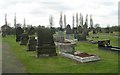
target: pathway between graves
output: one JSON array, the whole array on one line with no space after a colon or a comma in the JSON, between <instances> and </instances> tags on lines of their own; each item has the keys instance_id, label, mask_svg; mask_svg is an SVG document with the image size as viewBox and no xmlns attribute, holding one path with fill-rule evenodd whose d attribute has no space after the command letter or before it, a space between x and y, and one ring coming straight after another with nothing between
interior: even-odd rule
<instances>
[{"instance_id":1,"label":"pathway between graves","mask_svg":"<svg viewBox=\"0 0 120 75\"><path fill-rule=\"evenodd\" d=\"M15 55L15 54L10 51L10 46L6 43L3 42L2 45L2 72L5 73L26 73L25 70L24 66L23 65L20 61L20 60L17 59Z\"/></svg>"}]
</instances>

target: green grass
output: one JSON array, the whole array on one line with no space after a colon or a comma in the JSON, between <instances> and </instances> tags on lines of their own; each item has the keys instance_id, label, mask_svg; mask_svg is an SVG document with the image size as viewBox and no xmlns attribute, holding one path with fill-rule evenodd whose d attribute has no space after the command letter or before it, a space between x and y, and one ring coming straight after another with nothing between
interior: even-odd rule
<instances>
[{"instance_id":1,"label":"green grass","mask_svg":"<svg viewBox=\"0 0 120 75\"><path fill-rule=\"evenodd\" d=\"M77 50L90 53L93 54L99 55L101 58L101 60L96 62L84 63L78 63L72 60L58 56L50 57L39 58L39 59L35 57L36 52L27 52L26 50L26 46L20 46L19 43L15 42L15 36L8 36L4 38L3 37L3 42L5 42L9 44L11 48L11 50L15 55L16 53L17 58L22 62L26 69L28 73L117 73L118 71L118 54L110 51L100 50L98 49L96 44L91 44L84 42L78 42L76 47L76 51ZM111 36L107 35L109 36L100 36L100 38L111 38L109 39L113 42L110 43L113 45L117 45L117 40L118 42L117 38L115 38Z\"/></svg>"}]
</instances>

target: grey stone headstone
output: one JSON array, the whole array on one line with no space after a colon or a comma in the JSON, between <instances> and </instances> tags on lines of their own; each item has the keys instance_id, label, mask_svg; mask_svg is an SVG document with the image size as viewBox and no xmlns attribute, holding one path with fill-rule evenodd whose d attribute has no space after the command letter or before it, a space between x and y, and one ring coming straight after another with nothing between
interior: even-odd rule
<instances>
[{"instance_id":1,"label":"grey stone headstone","mask_svg":"<svg viewBox=\"0 0 120 75\"><path fill-rule=\"evenodd\" d=\"M59 42L63 42L64 40L64 31L58 31L58 36L57 41Z\"/></svg>"},{"instance_id":2,"label":"grey stone headstone","mask_svg":"<svg viewBox=\"0 0 120 75\"><path fill-rule=\"evenodd\" d=\"M73 39L72 30L70 25L68 24L66 28L66 39Z\"/></svg>"},{"instance_id":3,"label":"grey stone headstone","mask_svg":"<svg viewBox=\"0 0 120 75\"><path fill-rule=\"evenodd\" d=\"M70 43L72 42L68 43L60 43L56 42L56 46L59 48L57 49L61 51L60 52L73 53L75 50L75 43Z\"/></svg>"},{"instance_id":4,"label":"grey stone headstone","mask_svg":"<svg viewBox=\"0 0 120 75\"><path fill-rule=\"evenodd\" d=\"M27 51L35 51L36 50L37 40L37 38L36 40L34 36L30 36L27 44Z\"/></svg>"},{"instance_id":5,"label":"grey stone headstone","mask_svg":"<svg viewBox=\"0 0 120 75\"><path fill-rule=\"evenodd\" d=\"M66 34L72 34L72 30L70 25L68 24L66 28Z\"/></svg>"},{"instance_id":6,"label":"grey stone headstone","mask_svg":"<svg viewBox=\"0 0 120 75\"><path fill-rule=\"evenodd\" d=\"M27 33L23 33L21 36L20 43L20 45L27 45L28 40L29 38Z\"/></svg>"},{"instance_id":7,"label":"grey stone headstone","mask_svg":"<svg viewBox=\"0 0 120 75\"><path fill-rule=\"evenodd\" d=\"M77 28L74 28L73 30L74 34L74 38L77 39L78 39L78 33Z\"/></svg>"}]
</instances>

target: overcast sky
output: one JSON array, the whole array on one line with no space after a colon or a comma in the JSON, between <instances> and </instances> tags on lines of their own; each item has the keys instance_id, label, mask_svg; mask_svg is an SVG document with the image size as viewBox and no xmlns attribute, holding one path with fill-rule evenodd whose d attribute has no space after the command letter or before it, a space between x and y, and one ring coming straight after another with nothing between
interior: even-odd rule
<instances>
[{"instance_id":1,"label":"overcast sky","mask_svg":"<svg viewBox=\"0 0 120 75\"><path fill-rule=\"evenodd\" d=\"M93 15L93 23L95 24L97 23L101 25L99 26L106 27L108 25L112 26L114 25L118 25L118 1L120 0L0 0L0 26L3 25L4 25L4 20L5 12L7 15L7 20L10 25L13 26L14 20L14 13L16 13L17 21L17 23L19 23L23 24L24 16L26 20L26 24L32 24L34 26L42 25L47 26L49 25L49 15L53 15L54 19L54 27L58 27L59 25L59 21L60 13L62 10L63 14L66 14L67 20L67 24L70 24L72 27L72 15L78 13L78 14L82 13L85 21L85 17L87 13L88 15L88 21L90 17L89 16L90 14Z\"/></svg>"}]
</instances>

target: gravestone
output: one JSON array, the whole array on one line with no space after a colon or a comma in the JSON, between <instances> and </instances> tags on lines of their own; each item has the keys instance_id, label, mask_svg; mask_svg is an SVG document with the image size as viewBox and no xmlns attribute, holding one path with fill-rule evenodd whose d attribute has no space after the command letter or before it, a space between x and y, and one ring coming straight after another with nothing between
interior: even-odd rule
<instances>
[{"instance_id":1,"label":"gravestone","mask_svg":"<svg viewBox=\"0 0 120 75\"><path fill-rule=\"evenodd\" d=\"M54 43L53 36L51 29L42 27L39 27L37 31L37 37L38 35L37 44L36 50L37 52L37 57L44 56L56 56L57 55L56 50L56 48Z\"/></svg>"},{"instance_id":2,"label":"gravestone","mask_svg":"<svg viewBox=\"0 0 120 75\"><path fill-rule=\"evenodd\" d=\"M64 31L61 27L58 32L58 35L56 41L59 42L64 42L65 38L64 37Z\"/></svg>"},{"instance_id":3,"label":"gravestone","mask_svg":"<svg viewBox=\"0 0 120 75\"><path fill-rule=\"evenodd\" d=\"M88 30L86 22L85 23L83 26L83 28L82 35L79 34L78 37L78 41L81 41L86 40L86 36L88 35Z\"/></svg>"},{"instance_id":4,"label":"gravestone","mask_svg":"<svg viewBox=\"0 0 120 75\"><path fill-rule=\"evenodd\" d=\"M73 38L71 26L68 24L66 28L66 39L71 39L72 41Z\"/></svg>"},{"instance_id":5,"label":"gravestone","mask_svg":"<svg viewBox=\"0 0 120 75\"><path fill-rule=\"evenodd\" d=\"M66 41L62 42L64 43L57 42L55 43L58 48L59 51L62 52L73 54L75 50L75 46L76 44L72 42Z\"/></svg>"},{"instance_id":6,"label":"gravestone","mask_svg":"<svg viewBox=\"0 0 120 75\"><path fill-rule=\"evenodd\" d=\"M53 34L55 34L56 29L53 27L51 27L52 33Z\"/></svg>"},{"instance_id":7,"label":"gravestone","mask_svg":"<svg viewBox=\"0 0 120 75\"><path fill-rule=\"evenodd\" d=\"M35 33L35 29L36 28L32 27L28 30L28 34L30 35L34 35Z\"/></svg>"},{"instance_id":8,"label":"gravestone","mask_svg":"<svg viewBox=\"0 0 120 75\"><path fill-rule=\"evenodd\" d=\"M109 47L110 45L110 40L101 40L103 41L98 41L98 47Z\"/></svg>"},{"instance_id":9,"label":"gravestone","mask_svg":"<svg viewBox=\"0 0 120 75\"><path fill-rule=\"evenodd\" d=\"M20 43L20 45L27 45L27 44L29 37L27 33L23 33L21 36Z\"/></svg>"},{"instance_id":10,"label":"gravestone","mask_svg":"<svg viewBox=\"0 0 120 75\"><path fill-rule=\"evenodd\" d=\"M78 39L78 33L77 28L74 28L73 30L74 34L74 38L77 39Z\"/></svg>"},{"instance_id":11,"label":"gravestone","mask_svg":"<svg viewBox=\"0 0 120 75\"><path fill-rule=\"evenodd\" d=\"M17 27L16 30L16 42L19 42L21 40L21 36L24 31L21 27Z\"/></svg>"},{"instance_id":12,"label":"gravestone","mask_svg":"<svg viewBox=\"0 0 120 75\"><path fill-rule=\"evenodd\" d=\"M36 50L37 40L36 38L35 40L35 36L30 36L27 44L27 51L35 51Z\"/></svg>"},{"instance_id":13,"label":"gravestone","mask_svg":"<svg viewBox=\"0 0 120 75\"><path fill-rule=\"evenodd\" d=\"M82 27L80 26L79 25L77 31L78 29L78 33L82 33Z\"/></svg>"},{"instance_id":14,"label":"gravestone","mask_svg":"<svg viewBox=\"0 0 120 75\"><path fill-rule=\"evenodd\" d=\"M114 51L118 53L120 52L120 47L115 46L111 46L110 44L110 40L101 40L103 41L98 41L98 48L106 50L109 50Z\"/></svg>"},{"instance_id":15,"label":"gravestone","mask_svg":"<svg viewBox=\"0 0 120 75\"><path fill-rule=\"evenodd\" d=\"M96 34L96 29L93 29L93 34Z\"/></svg>"}]
</instances>

